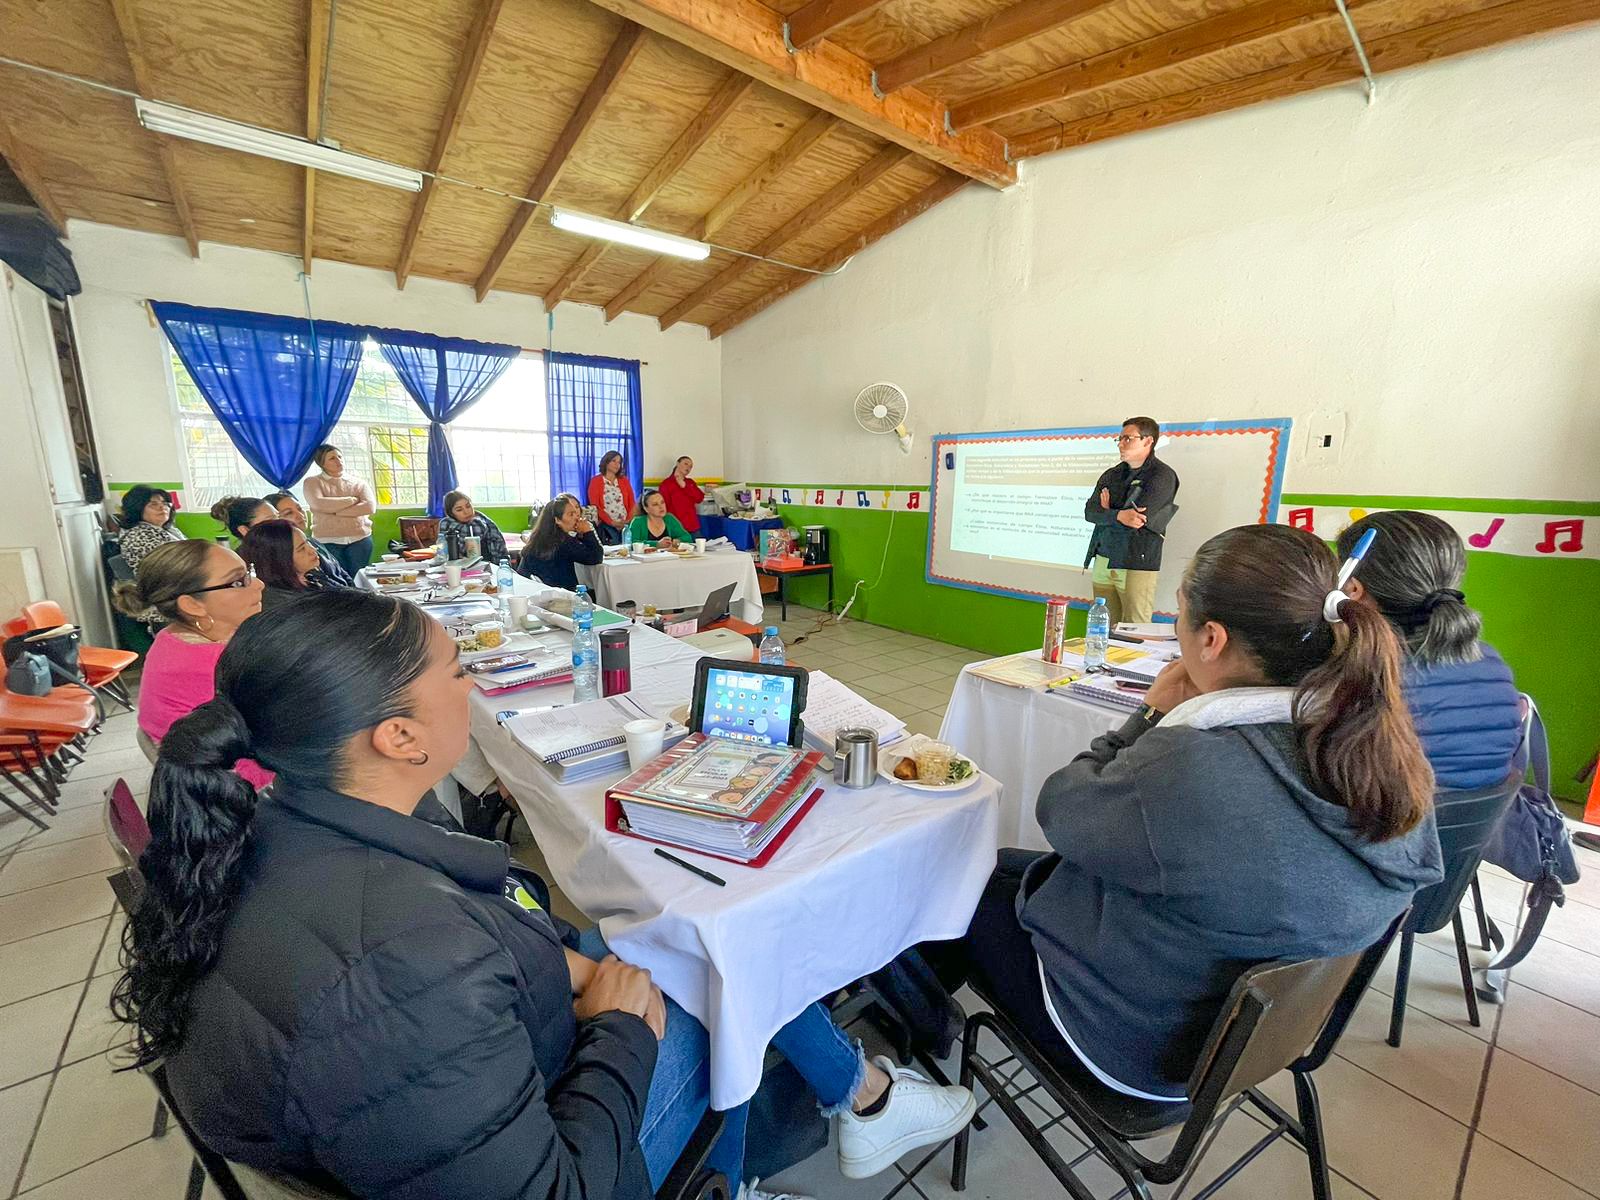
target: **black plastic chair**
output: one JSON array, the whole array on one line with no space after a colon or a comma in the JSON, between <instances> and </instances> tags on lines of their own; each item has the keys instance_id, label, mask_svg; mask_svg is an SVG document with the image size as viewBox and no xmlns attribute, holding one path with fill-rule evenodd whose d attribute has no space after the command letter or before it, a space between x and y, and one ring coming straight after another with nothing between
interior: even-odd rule
<instances>
[{"instance_id":1,"label":"black plastic chair","mask_svg":"<svg viewBox=\"0 0 1600 1200\"><path fill-rule=\"evenodd\" d=\"M1236 981L1189 1079L1186 1103L1145 1102L1103 1086L1086 1072L1070 1077L1059 1069L1003 1014L982 1011L967 1019L960 1082L970 1088L977 1079L1073 1200L1096 1200L1074 1167L1097 1153L1115 1170L1136 1200L1151 1200L1150 1186L1188 1180L1225 1119L1247 1102L1272 1120L1269 1131L1193 1199L1207 1200L1280 1137L1288 1135L1307 1151L1314 1200L1331 1200L1332 1192L1318 1097L1312 1076L1331 1054L1404 921L1403 913L1378 942L1367 950L1335 958L1269 963L1248 970ZM1001 1074L1014 1063L1025 1069L1080 1131L1089 1148L1069 1164L1045 1136L1051 1124L1036 1126L1018 1102L1030 1089L1012 1090L1017 1073ZM1260 1084L1285 1069L1292 1072L1299 1114L1291 1115L1258 1090ZM965 1190L971 1127L957 1135L951 1186ZM1178 1134L1166 1157L1157 1160L1138 1152L1133 1143L1174 1131ZM978 1054L979 1037L986 1028L1003 1044L1009 1055L992 1063Z\"/></svg>"},{"instance_id":2,"label":"black plastic chair","mask_svg":"<svg viewBox=\"0 0 1600 1200\"><path fill-rule=\"evenodd\" d=\"M1484 789L1438 792L1434 801L1445 874L1441 882L1416 893L1409 919L1402 932L1393 998L1388 1045L1398 1048L1401 1043L1415 935L1433 932L1451 924L1470 1025L1477 1027L1481 1022L1460 907L1465 896L1474 885L1488 839L1502 821L1514 795L1516 784L1500 784ZM1487 939L1490 933L1480 915L1480 935Z\"/></svg>"}]
</instances>

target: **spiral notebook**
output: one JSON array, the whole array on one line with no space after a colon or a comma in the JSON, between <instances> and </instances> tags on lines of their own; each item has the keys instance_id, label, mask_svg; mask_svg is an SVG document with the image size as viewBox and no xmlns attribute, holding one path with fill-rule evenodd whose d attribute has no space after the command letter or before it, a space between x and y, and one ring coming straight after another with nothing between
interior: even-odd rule
<instances>
[{"instance_id":1,"label":"spiral notebook","mask_svg":"<svg viewBox=\"0 0 1600 1200\"><path fill-rule=\"evenodd\" d=\"M542 763L549 765L625 745L622 728L627 722L653 717L626 693L597 700L521 714L506 721L504 726L517 742ZM666 737L681 736L687 731L669 720Z\"/></svg>"}]
</instances>

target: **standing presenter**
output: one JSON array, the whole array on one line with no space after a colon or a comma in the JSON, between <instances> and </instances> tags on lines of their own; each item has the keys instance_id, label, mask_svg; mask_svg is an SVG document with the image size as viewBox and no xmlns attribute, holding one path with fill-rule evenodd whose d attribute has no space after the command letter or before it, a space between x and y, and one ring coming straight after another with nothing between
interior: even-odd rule
<instances>
[{"instance_id":1,"label":"standing presenter","mask_svg":"<svg viewBox=\"0 0 1600 1200\"><path fill-rule=\"evenodd\" d=\"M1177 473L1154 455L1161 429L1155 420L1140 416L1124 420L1117 443L1121 461L1101 475L1085 504L1084 518L1095 526L1084 566L1093 566L1093 595L1106 600L1111 622L1147 623L1151 621L1166 529L1177 509L1175 500L1179 485Z\"/></svg>"}]
</instances>

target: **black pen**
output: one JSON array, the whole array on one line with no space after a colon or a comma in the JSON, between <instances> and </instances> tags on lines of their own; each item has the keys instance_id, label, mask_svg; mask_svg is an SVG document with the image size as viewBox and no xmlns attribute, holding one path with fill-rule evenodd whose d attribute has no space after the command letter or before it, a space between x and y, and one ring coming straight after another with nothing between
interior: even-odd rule
<instances>
[{"instance_id":1,"label":"black pen","mask_svg":"<svg viewBox=\"0 0 1600 1200\"><path fill-rule=\"evenodd\" d=\"M669 861L718 886L726 886L726 881L716 875L694 865L658 847L653 850L655 854Z\"/></svg>"}]
</instances>

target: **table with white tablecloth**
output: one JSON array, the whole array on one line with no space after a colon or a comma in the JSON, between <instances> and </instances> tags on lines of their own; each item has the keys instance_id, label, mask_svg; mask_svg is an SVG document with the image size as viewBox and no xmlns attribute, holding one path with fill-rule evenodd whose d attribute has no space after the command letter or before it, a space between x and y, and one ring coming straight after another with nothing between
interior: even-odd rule
<instances>
[{"instance_id":1,"label":"table with white tablecloth","mask_svg":"<svg viewBox=\"0 0 1600 1200\"><path fill-rule=\"evenodd\" d=\"M1036 818L1035 807L1045 778L1088 748L1094 738L1123 724L1130 713L1093 704L1064 695L1007 685L973 674L972 667L983 664L971 664L957 678L939 736L1001 782L1000 845L1042 850L1050 849Z\"/></svg>"},{"instance_id":2,"label":"table with white tablecloth","mask_svg":"<svg viewBox=\"0 0 1600 1200\"><path fill-rule=\"evenodd\" d=\"M763 605L754 559L740 550L712 550L702 555L642 558L634 556L608 556L600 566L577 566L578 579L589 586L599 606L615 609L621 602L632 601L641 607L650 604L663 611L701 606L714 589L730 584L736 585L729 614L754 626L762 623Z\"/></svg>"},{"instance_id":3,"label":"table with white tablecloth","mask_svg":"<svg viewBox=\"0 0 1600 1200\"><path fill-rule=\"evenodd\" d=\"M662 989L706 1026L711 1036L711 1105L723 1110L749 1099L759 1083L766 1047L775 1033L809 1004L883 965L903 949L920 942L963 934L996 858L1000 785L987 776L958 792L938 796L886 782L855 792L819 778L824 793L768 865L758 870L682 851L680 855L726 880L725 888L712 884L653 854L653 844L605 831L602 821L604 788L622 773L569 784L558 782L497 723L495 712L568 702L570 685L557 685L491 698L476 694L471 701L473 736L519 806L561 891L600 928L613 952L648 969ZM633 698L662 716L690 699L697 651L637 624L631 638Z\"/></svg>"}]
</instances>

